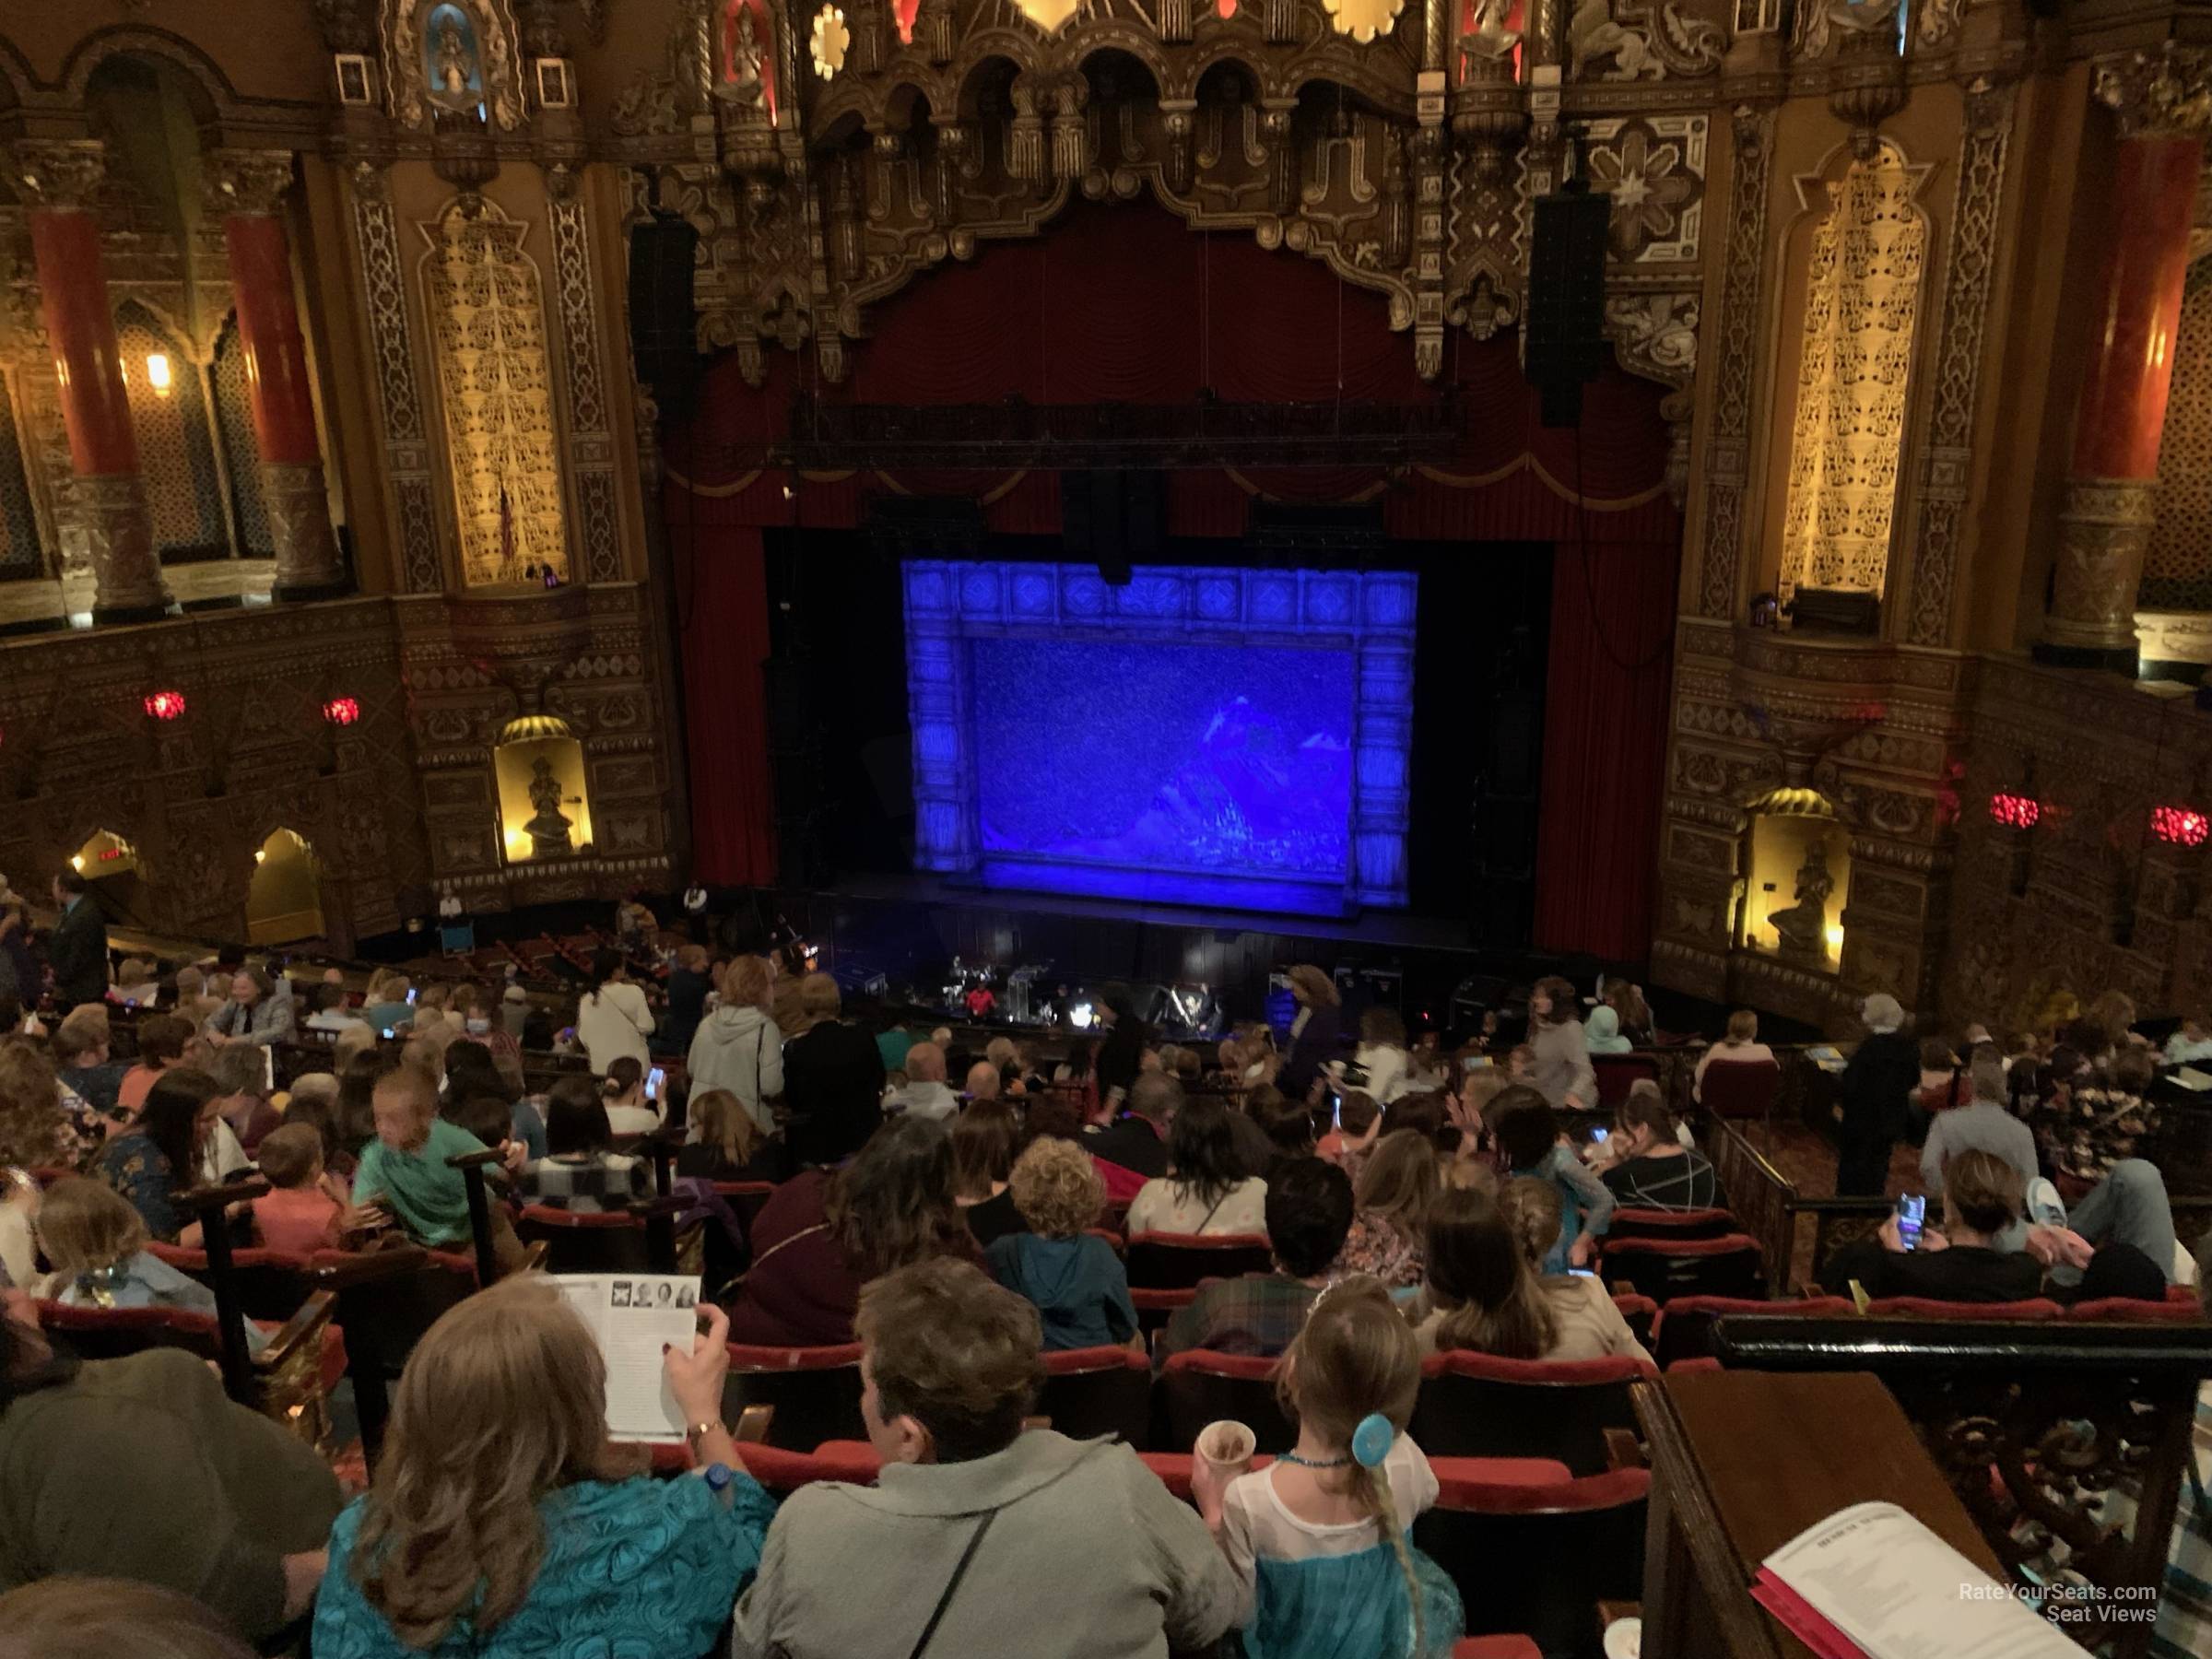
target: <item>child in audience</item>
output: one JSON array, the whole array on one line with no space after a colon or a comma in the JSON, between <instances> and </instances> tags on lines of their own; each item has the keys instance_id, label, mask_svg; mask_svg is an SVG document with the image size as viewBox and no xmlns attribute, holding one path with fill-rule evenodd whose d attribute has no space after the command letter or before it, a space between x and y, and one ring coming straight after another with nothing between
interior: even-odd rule
<instances>
[{"instance_id":1,"label":"child in audience","mask_svg":"<svg viewBox=\"0 0 2212 1659\"><path fill-rule=\"evenodd\" d=\"M1414 1331L1423 1354L1463 1349L1513 1359L1553 1362L1642 1354L1642 1349L1604 1286L1595 1277L1580 1276L1540 1277L1537 1267L1559 1232L1559 1200L1556 1187L1547 1181L1524 1178L1509 1182L1496 1198L1473 1191L1447 1192L1431 1210L1427 1230L1428 1270Z\"/></svg>"},{"instance_id":2,"label":"child in audience","mask_svg":"<svg viewBox=\"0 0 2212 1659\"><path fill-rule=\"evenodd\" d=\"M322 1135L312 1124L288 1123L269 1133L260 1144L258 1162L262 1173L272 1184L272 1191L253 1202L252 1207L257 1243L265 1248L300 1255L339 1246L343 1206L326 1183Z\"/></svg>"},{"instance_id":3,"label":"child in audience","mask_svg":"<svg viewBox=\"0 0 2212 1659\"><path fill-rule=\"evenodd\" d=\"M1315 1154L1327 1161L1349 1168L1373 1143L1380 1133L1381 1111L1374 1100L1361 1089L1341 1090L1332 1126L1319 1140Z\"/></svg>"},{"instance_id":4,"label":"child in audience","mask_svg":"<svg viewBox=\"0 0 2212 1659\"><path fill-rule=\"evenodd\" d=\"M1559 1190L1562 1218L1557 1244L1544 1260L1542 1272L1551 1276L1589 1265L1618 1202L1597 1176L1589 1171L1559 1133L1556 1114L1535 1089L1515 1087L1500 1095L1489 1112L1509 1174L1548 1180Z\"/></svg>"},{"instance_id":5,"label":"child in audience","mask_svg":"<svg viewBox=\"0 0 2212 1659\"><path fill-rule=\"evenodd\" d=\"M1247 1651L1274 1659L1319 1659L1355 1653L1364 1659L1425 1659L1448 1655L1464 1630L1464 1609L1453 1583L1406 1537L1413 1523L1438 1498L1439 1483L1420 1448L1405 1433L1419 1384L1419 1361L1412 1332L1379 1281L1359 1276L1324 1293L1278 1369L1277 1397L1300 1428L1297 1446L1268 1468L1225 1480L1220 1465L1193 1458L1193 1495L1238 1580Z\"/></svg>"},{"instance_id":6,"label":"child in audience","mask_svg":"<svg viewBox=\"0 0 2212 1659\"><path fill-rule=\"evenodd\" d=\"M447 1160L488 1149L476 1135L438 1117L436 1088L418 1068L403 1063L378 1062L387 1067L374 1084L372 1100L374 1136L363 1149L354 1186L354 1202L376 1221L395 1224L412 1241L430 1247L469 1247L473 1240L464 1175ZM494 1246L503 1268L519 1265L526 1253L497 1206L493 1212ZM521 1147L504 1144L510 1166L521 1164Z\"/></svg>"},{"instance_id":7,"label":"child in audience","mask_svg":"<svg viewBox=\"0 0 2212 1659\"><path fill-rule=\"evenodd\" d=\"M1128 1343L1136 1335L1137 1324L1122 1262L1104 1240L1084 1230L1097 1220L1105 1201L1104 1183L1088 1154L1074 1142L1044 1138L1031 1145L1014 1164L1008 1185L1013 1201L1030 1230L1006 1234L992 1241L986 1252L987 1266L999 1283L1027 1299L1041 1313L1044 1349L1071 1349Z\"/></svg>"},{"instance_id":8,"label":"child in audience","mask_svg":"<svg viewBox=\"0 0 2212 1659\"><path fill-rule=\"evenodd\" d=\"M149 1253L147 1230L141 1217L126 1199L97 1181L71 1176L57 1182L45 1193L36 1217L36 1231L44 1255L53 1271L40 1283L37 1294L67 1306L93 1308L169 1308L213 1315L217 1308L212 1291Z\"/></svg>"},{"instance_id":9,"label":"child in audience","mask_svg":"<svg viewBox=\"0 0 2212 1659\"><path fill-rule=\"evenodd\" d=\"M2212 1028L2202 1014L2193 1013L2183 1018L2180 1027L2167 1041L2164 1050L2164 1059L2169 1064L2177 1065L2212 1060Z\"/></svg>"}]
</instances>

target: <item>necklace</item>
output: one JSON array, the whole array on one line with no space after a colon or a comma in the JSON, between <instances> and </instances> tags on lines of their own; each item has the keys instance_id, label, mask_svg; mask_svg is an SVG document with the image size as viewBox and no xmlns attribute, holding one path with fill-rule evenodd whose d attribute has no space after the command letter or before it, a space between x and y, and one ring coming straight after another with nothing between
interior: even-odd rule
<instances>
[{"instance_id":1,"label":"necklace","mask_svg":"<svg viewBox=\"0 0 2212 1659\"><path fill-rule=\"evenodd\" d=\"M1301 1457L1294 1452L1278 1454L1277 1461L1292 1464L1313 1469L1329 1469L1348 1465L1353 1460L1349 1453L1331 1458L1317 1459Z\"/></svg>"}]
</instances>

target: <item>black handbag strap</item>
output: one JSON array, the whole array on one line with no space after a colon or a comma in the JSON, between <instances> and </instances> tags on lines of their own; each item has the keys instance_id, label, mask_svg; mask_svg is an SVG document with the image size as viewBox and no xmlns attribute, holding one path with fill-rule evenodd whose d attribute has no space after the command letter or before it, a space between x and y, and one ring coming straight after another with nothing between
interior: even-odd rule
<instances>
[{"instance_id":1,"label":"black handbag strap","mask_svg":"<svg viewBox=\"0 0 2212 1659\"><path fill-rule=\"evenodd\" d=\"M922 1659L958 1588L970 1566L984 1535L999 1511L994 1510L984 1514L970 1539L915 1645L908 1659Z\"/></svg>"}]
</instances>

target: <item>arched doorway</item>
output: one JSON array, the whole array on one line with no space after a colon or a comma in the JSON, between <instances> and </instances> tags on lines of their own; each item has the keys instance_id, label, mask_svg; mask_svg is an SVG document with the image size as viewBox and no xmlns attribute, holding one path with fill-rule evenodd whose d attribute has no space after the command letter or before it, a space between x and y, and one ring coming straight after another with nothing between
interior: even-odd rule
<instances>
[{"instance_id":1,"label":"arched doorway","mask_svg":"<svg viewBox=\"0 0 2212 1659\"><path fill-rule=\"evenodd\" d=\"M246 902L247 937L249 944L272 945L324 935L325 927L321 898L319 865L309 843L294 830L280 828L273 831L254 853L255 867L248 888Z\"/></svg>"},{"instance_id":2,"label":"arched doorway","mask_svg":"<svg viewBox=\"0 0 2212 1659\"><path fill-rule=\"evenodd\" d=\"M103 829L95 830L68 859L70 868L87 880L88 890L110 922L141 922L145 893L135 847L116 832Z\"/></svg>"}]
</instances>

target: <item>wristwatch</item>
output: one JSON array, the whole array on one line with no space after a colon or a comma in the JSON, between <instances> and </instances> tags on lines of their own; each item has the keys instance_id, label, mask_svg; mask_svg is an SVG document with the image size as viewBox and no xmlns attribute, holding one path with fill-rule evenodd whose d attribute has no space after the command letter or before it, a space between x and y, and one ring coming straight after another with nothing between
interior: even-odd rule
<instances>
[{"instance_id":1,"label":"wristwatch","mask_svg":"<svg viewBox=\"0 0 2212 1659\"><path fill-rule=\"evenodd\" d=\"M686 1430L687 1442L692 1450L696 1451L703 1438L712 1433L727 1433L726 1425L718 1418L712 1418L691 1424Z\"/></svg>"}]
</instances>

